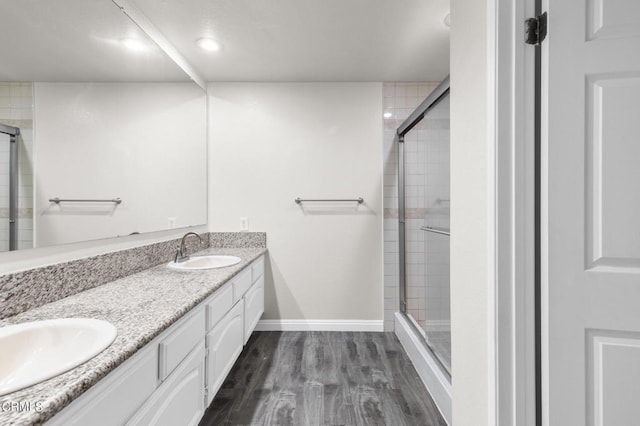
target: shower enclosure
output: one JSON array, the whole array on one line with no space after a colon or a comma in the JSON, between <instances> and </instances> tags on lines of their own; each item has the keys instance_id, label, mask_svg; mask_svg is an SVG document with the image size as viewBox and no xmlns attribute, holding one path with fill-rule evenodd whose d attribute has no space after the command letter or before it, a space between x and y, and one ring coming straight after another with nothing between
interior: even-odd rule
<instances>
[{"instance_id":1,"label":"shower enclosure","mask_svg":"<svg viewBox=\"0 0 640 426\"><path fill-rule=\"evenodd\" d=\"M398 150L399 242L400 308L415 334L437 362L450 381L451 367L450 292L449 241L450 235L450 157L449 134L449 80L447 77L402 124L397 130Z\"/></svg>"},{"instance_id":2,"label":"shower enclosure","mask_svg":"<svg viewBox=\"0 0 640 426\"><path fill-rule=\"evenodd\" d=\"M3 247L0 247L0 251L10 251L17 250L18 246L18 140L20 133L19 128L6 125L0 123L0 234Z\"/></svg>"}]
</instances>

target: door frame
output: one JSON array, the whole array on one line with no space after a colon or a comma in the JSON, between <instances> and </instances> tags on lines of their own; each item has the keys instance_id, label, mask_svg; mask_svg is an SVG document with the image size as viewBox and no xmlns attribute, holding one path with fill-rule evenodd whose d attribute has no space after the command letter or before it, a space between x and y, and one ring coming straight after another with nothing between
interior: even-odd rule
<instances>
[{"instance_id":1,"label":"door frame","mask_svg":"<svg viewBox=\"0 0 640 426\"><path fill-rule=\"evenodd\" d=\"M494 363L489 368L492 395L489 424L504 425L535 426L537 421L536 382L536 336L535 311L536 242L535 123L535 48L524 43L524 20L535 15L536 0L487 0L488 109L487 129L490 195L488 217L494 221L488 224L489 294L489 338L493 337L490 347L489 359Z\"/></svg>"}]
</instances>

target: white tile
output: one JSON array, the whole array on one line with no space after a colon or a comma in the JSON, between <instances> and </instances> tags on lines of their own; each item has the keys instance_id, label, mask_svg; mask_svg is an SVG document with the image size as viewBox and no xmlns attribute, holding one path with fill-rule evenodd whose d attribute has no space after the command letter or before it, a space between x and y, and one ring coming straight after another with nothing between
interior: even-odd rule
<instances>
[{"instance_id":1,"label":"white tile","mask_svg":"<svg viewBox=\"0 0 640 426\"><path fill-rule=\"evenodd\" d=\"M398 295L399 290L397 286L386 286L384 290L384 297L386 298L395 299L393 298L398 298L399 294Z\"/></svg>"},{"instance_id":2,"label":"white tile","mask_svg":"<svg viewBox=\"0 0 640 426\"><path fill-rule=\"evenodd\" d=\"M398 253L393 253L385 252L384 255L383 254L385 264L390 264L397 263L398 261Z\"/></svg>"},{"instance_id":3,"label":"white tile","mask_svg":"<svg viewBox=\"0 0 640 426\"><path fill-rule=\"evenodd\" d=\"M386 230L385 228L384 233L384 241L398 241L399 237L399 235L397 231L391 230Z\"/></svg>"},{"instance_id":4,"label":"white tile","mask_svg":"<svg viewBox=\"0 0 640 426\"><path fill-rule=\"evenodd\" d=\"M398 242L394 241L385 241L384 244L384 252L387 253L393 253L398 252Z\"/></svg>"},{"instance_id":5,"label":"white tile","mask_svg":"<svg viewBox=\"0 0 640 426\"><path fill-rule=\"evenodd\" d=\"M395 287L399 286L399 277L396 273L395 275L391 275L387 276L384 277L384 282L385 286Z\"/></svg>"}]
</instances>

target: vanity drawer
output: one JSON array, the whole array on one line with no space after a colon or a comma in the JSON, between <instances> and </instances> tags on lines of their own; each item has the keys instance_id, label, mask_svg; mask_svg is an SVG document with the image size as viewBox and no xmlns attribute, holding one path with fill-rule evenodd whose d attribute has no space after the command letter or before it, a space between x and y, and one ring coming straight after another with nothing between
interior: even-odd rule
<instances>
[{"instance_id":1,"label":"vanity drawer","mask_svg":"<svg viewBox=\"0 0 640 426\"><path fill-rule=\"evenodd\" d=\"M234 303L233 292L233 284L227 283L205 302L207 319L207 325L206 330L208 331L216 325L232 307Z\"/></svg>"},{"instance_id":2,"label":"vanity drawer","mask_svg":"<svg viewBox=\"0 0 640 426\"><path fill-rule=\"evenodd\" d=\"M159 344L159 367L158 371L160 381L165 380L169 375L196 345L202 340L205 333L205 324L206 320L205 309L199 308L194 314L183 323L179 325L165 338Z\"/></svg>"},{"instance_id":3,"label":"vanity drawer","mask_svg":"<svg viewBox=\"0 0 640 426\"><path fill-rule=\"evenodd\" d=\"M234 294L233 299L234 304L241 299L245 292L251 287L252 281L252 272L248 267L236 277L233 281Z\"/></svg>"},{"instance_id":4,"label":"vanity drawer","mask_svg":"<svg viewBox=\"0 0 640 426\"><path fill-rule=\"evenodd\" d=\"M259 278L263 276L264 272L264 256L261 256L260 258L253 263L251 268L252 270L252 282L256 282Z\"/></svg>"}]
</instances>

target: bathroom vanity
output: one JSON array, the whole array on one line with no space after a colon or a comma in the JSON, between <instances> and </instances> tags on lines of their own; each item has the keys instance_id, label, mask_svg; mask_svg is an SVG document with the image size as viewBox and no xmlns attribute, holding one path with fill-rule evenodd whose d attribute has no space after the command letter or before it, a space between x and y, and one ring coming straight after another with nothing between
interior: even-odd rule
<instances>
[{"instance_id":1,"label":"bathroom vanity","mask_svg":"<svg viewBox=\"0 0 640 426\"><path fill-rule=\"evenodd\" d=\"M194 271L174 271L164 264L7 319L6 324L60 317L91 317L109 321L117 327L118 335L113 344L96 357L68 372L26 389L5 396L0 399L40 401L43 407L41 411L22 412L10 421L20 424L75 425L197 425L249 339L264 310L264 248L206 249L203 254L235 255L243 259L239 264L225 268Z\"/></svg>"},{"instance_id":2,"label":"bathroom vanity","mask_svg":"<svg viewBox=\"0 0 640 426\"><path fill-rule=\"evenodd\" d=\"M46 424L53 425L112 425L117 424L144 425L197 425L248 340L264 310L264 257L261 256L172 325L80 398Z\"/></svg>"}]
</instances>

